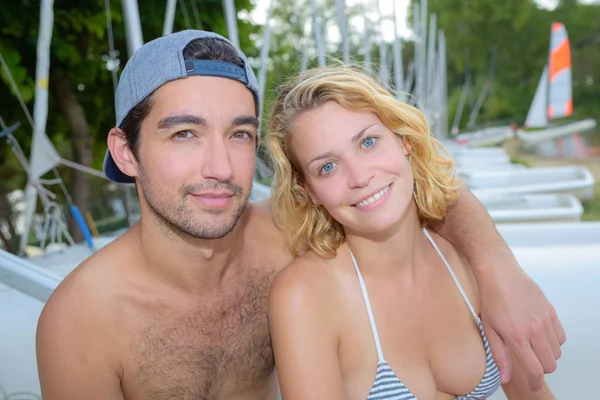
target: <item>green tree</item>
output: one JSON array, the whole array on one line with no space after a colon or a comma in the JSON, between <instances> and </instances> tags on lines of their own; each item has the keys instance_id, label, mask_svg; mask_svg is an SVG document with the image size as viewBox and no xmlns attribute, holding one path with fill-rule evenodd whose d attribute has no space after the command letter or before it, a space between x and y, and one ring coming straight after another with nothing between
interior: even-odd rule
<instances>
[{"instance_id":1,"label":"green tree","mask_svg":"<svg viewBox=\"0 0 600 400\"><path fill-rule=\"evenodd\" d=\"M600 6L596 4L583 4L574 0L562 0L557 8L551 11L541 8L532 0L508 0L501 2L493 0L428 0L429 13L436 13L438 17L438 26L445 31L447 40L448 72L448 87L450 115L454 114L465 77L466 63L465 51L469 51L471 68L475 82L475 93L480 89L488 73L492 48L496 45L498 50L493 94L485 102L481 113L487 121L514 121L523 124L543 69L548 57L551 23L555 21L564 22L569 35L572 51L575 118L592 116L598 105L596 80L600 57L592 48L597 45L600 35ZM464 113L463 123L468 118Z\"/></svg>"}]
</instances>

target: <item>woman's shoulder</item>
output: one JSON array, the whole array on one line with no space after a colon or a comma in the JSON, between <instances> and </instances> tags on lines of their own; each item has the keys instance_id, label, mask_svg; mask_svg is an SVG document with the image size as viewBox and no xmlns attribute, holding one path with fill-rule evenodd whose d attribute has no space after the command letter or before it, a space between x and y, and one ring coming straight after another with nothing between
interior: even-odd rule
<instances>
[{"instance_id":1,"label":"woman's shoulder","mask_svg":"<svg viewBox=\"0 0 600 400\"><path fill-rule=\"evenodd\" d=\"M338 257L330 258L322 258L312 252L308 252L296 258L292 262L277 274L271 286L269 298L269 307L278 309L282 312L295 314L307 312L326 315L335 310L339 295L339 267L340 261Z\"/></svg>"},{"instance_id":2,"label":"woman's shoulder","mask_svg":"<svg viewBox=\"0 0 600 400\"><path fill-rule=\"evenodd\" d=\"M295 259L279 272L275 278L271 289L277 289L277 286L281 286L287 291L309 292L312 295L324 294L336 285L338 272L336 267L341 263L338 256L331 258L323 258L310 251L308 251Z\"/></svg>"}]
</instances>

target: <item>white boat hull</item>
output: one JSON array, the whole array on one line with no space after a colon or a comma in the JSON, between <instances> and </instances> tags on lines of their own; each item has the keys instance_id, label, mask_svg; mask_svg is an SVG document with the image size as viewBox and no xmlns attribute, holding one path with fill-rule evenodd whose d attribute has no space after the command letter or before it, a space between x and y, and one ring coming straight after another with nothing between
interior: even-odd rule
<instances>
[{"instance_id":1,"label":"white boat hull","mask_svg":"<svg viewBox=\"0 0 600 400\"><path fill-rule=\"evenodd\" d=\"M456 168L456 173L457 177L462 178L472 173L485 171L489 172L494 171L511 171L522 170L526 168L523 164L503 164L499 165L487 164L483 163L478 165L474 164L470 164L462 166Z\"/></svg>"},{"instance_id":2,"label":"white boat hull","mask_svg":"<svg viewBox=\"0 0 600 400\"><path fill-rule=\"evenodd\" d=\"M517 130L517 135L522 142L524 147L529 149L539 144L568 136L577 133L582 133L596 128L597 124L596 119L584 119L586 120L578 121L555 127L551 127L543 130L525 132L521 130Z\"/></svg>"},{"instance_id":3,"label":"white boat hull","mask_svg":"<svg viewBox=\"0 0 600 400\"><path fill-rule=\"evenodd\" d=\"M498 127L493 127L471 132L462 133L453 138L454 143L471 147L491 146L500 144L514 137L514 130L509 126L502 126Z\"/></svg>"},{"instance_id":4,"label":"white boat hull","mask_svg":"<svg viewBox=\"0 0 600 400\"><path fill-rule=\"evenodd\" d=\"M529 195L513 195L484 197L479 199L486 208L493 220L498 223L535 222L576 222L580 220L583 212L583 208L579 200L571 194L533 194Z\"/></svg>"},{"instance_id":5,"label":"white boat hull","mask_svg":"<svg viewBox=\"0 0 600 400\"><path fill-rule=\"evenodd\" d=\"M592 174L587 168L578 166L527 168L522 170L485 172L485 171L468 173L464 177L464 182L477 197L487 197L511 194L544 193L570 193L583 201L592 199L595 180Z\"/></svg>"}]
</instances>

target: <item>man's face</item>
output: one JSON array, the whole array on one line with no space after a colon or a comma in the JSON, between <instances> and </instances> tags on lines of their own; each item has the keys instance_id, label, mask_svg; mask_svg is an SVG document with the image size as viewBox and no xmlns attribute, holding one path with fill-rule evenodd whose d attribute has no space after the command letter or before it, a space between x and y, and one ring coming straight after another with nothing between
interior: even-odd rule
<instances>
[{"instance_id":1,"label":"man's face","mask_svg":"<svg viewBox=\"0 0 600 400\"><path fill-rule=\"evenodd\" d=\"M242 83L224 78L194 76L167 83L154 92L152 99L152 109L141 125L138 158L138 181L143 199L160 222L171 228L197 238L208 239L217 239L225 236L234 228L248 200L251 190L255 166L255 148L258 132L258 120L256 116L254 99L250 91Z\"/></svg>"}]
</instances>

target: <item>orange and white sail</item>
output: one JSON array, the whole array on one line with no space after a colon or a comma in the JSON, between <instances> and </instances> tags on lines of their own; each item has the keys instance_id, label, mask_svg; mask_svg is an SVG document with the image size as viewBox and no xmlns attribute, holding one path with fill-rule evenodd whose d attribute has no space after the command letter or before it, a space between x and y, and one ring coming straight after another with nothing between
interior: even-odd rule
<instances>
[{"instance_id":1,"label":"orange and white sail","mask_svg":"<svg viewBox=\"0 0 600 400\"><path fill-rule=\"evenodd\" d=\"M571 115L573 110L572 93L572 75L570 46L566 29L563 23L554 22L551 29L550 50L548 62L544 69L525 123L526 127L546 127L549 120L566 117Z\"/></svg>"},{"instance_id":2,"label":"orange and white sail","mask_svg":"<svg viewBox=\"0 0 600 400\"><path fill-rule=\"evenodd\" d=\"M572 75L570 45L565 27L562 23L555 22L552 26L551 43L549 62L549 71L548 114L548 118L552 119L566 117L571 115L573 110L572 97Z\"/></svg>"}]
</instances>

